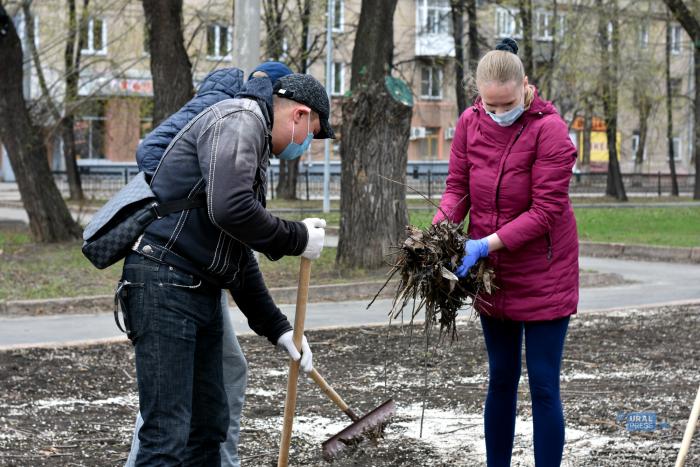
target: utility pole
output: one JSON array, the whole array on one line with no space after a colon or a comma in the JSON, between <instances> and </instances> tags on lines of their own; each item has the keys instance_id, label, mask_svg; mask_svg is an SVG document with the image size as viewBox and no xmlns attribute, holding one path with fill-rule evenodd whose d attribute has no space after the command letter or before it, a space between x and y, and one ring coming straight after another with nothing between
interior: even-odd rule
<instances>
[{"instance_id":1,"label":"utility pole","mask_svg":"<svg viewBox=\"0 0 700 467\"><path fill-rule=\"evenodd\" d=\"M232 54L234 66L243 70L246 76L253 70L260 60L260 0L235 0L233 16L234 37Z\"/></svg>"},{"instance_id":2,"label":"utility pole","mask_svg":"<svg viewBox=\"0 0 700 467\"><path fill-rule=\"evenodd\" d=\"M335 0L328 0L326 43L326 91L329 99L329 103L332 103L331 95L332 93L332 75L333 57L332 32L334 7ZM330 213L330 149L331 141L328 139L324 139L324 168L323 191L323 213Z\"/></svg>"}]
</instances>

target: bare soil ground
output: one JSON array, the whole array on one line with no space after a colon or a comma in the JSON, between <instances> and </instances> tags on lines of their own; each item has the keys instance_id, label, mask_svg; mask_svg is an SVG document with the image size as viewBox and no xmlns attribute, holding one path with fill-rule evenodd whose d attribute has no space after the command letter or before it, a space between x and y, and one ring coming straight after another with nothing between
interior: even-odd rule
<instances>
[{"instance_id":1,"label":"bare soil ground","mask_svg":"<svg viewBox=\"0 0 700 467\"><path fill-rule=\"evenodd\" d=\"M700 330L700 306L583 314L572 319L566 346L562 376L562 392L567 426L564 466L650 466L673 465L700 378L698 335ZM393 396L399 410L380 445L364 444L335 461L336 466L475 466L484 464L482 413L487 383L487 363L479 323L471 318L459 324L459 341L429 347L427 366L427 389L424 385L425 341L421 326L372 327L308 332L317 368L358 411L366 411ZM136 408L133 351L126 343L72 348L16 350L0 353L0 466L118 466L126 460ZM261 337L244 337L240 340L250 362L250 377L242 429L241 450L244 466L275 466L286 384L287 362ZM290 465L322 466L320 443L349 423L311 382L301 381ZM531 414L526 371L520 385L516 442L512 460L514 466L533 466ZM658 428L649 432L627 431L623 414L637 411L655 412ZM700 465L700 435L696 434L686 465ZM419 425L424 401L425 409L422 438Z\"/></svg>"}]
</instances>

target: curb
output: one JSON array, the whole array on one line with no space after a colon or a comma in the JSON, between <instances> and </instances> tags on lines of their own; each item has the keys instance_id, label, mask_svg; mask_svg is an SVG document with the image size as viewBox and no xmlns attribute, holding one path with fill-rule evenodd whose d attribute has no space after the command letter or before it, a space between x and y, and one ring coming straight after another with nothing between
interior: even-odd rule
<instances>
[{"instance_id":1,"label":"curb","mask_svg":"<svg viewBox=\"0 0 700 467\"><path fill-rule=\"evenodd\" d=\"M129 340L124 336L114 337L62 342L49 342L37 344L17 344L0 346L0 352L28 349L45 348L51 348L71 347L76 348L87 347L96 345L126 343ZM583 319L587 316L601 315L632 310L636 310L643 314L645 311L662 307L670 306L674 307L687 306L695 306L700 305L700 300L696 299L660 303L628 306L589 310L583 309L579 309L577 313L571 317L576 320ZM388 325L402 325L396 321L388 321L384 323L372 323L357 325L336 325L315 327L307 331L329 331L347 329L377 329L382 328ZM458 316L457 321L460 323L467 323L474 318L471 314L469 315ZM238 337L255 335L251 330L241 332L235 332ZM425 320L415 320L412 324L422 324Z\"/></svg>"},{"instance_id":2,"label":"curb","mask_svg":"<svg viewBox=\"0 0 700 467\"><path fill-rule=\"evenodd\" d=\"M111 311L114 306L114 297L110 295L97 295L66 298L31 300L17 300L0 302L0 317L39 316L70 314L79 314L88 311L93 312L97 311L104 312ZM384 284L384 281L366 281L324 285L313 285L309 287L309 302L330 302L372 299ZM595 287L625 283L624 279L619 274L605 273L594 273L580 272L580 287ZM276 304L296 304L297 287L291 287L271 288L270 292ZM394 298L396 282L392 281L381 292L378 298Z\"/></svg>"},{"instance_id":3,"label":"curb","mask_svg":"<svg viewBox=\"0 0 700 467\"><path fill-rule=\"evenodd\" d=\"M87 310L94 311L111 311L114 306L114 295L98 295L66 298L31 300L17 300L0 302L0 316L5 317L30 316L39 316L83 313ZM324 285L310 285L309 290L309 302L327 302L370 299L376 295L384 281L369 281ZM293 287L270 288L270 292L276 304L296 304L297 287ZM395 289L391 283L380 293L379 298L392 298Z\"/></svg>"},{"instance_id":4,"label":"curb","mask_svg":"<svg viewBox=\"0 0 700 467\"><path fill-rule=\"evenodd\" d=\"M700 263L700 247L673 247L632 244L612 243L586 242L582 241L579 245L580 255L585 256L630 259L663 262Z\"/></svg>"}]
</instances>

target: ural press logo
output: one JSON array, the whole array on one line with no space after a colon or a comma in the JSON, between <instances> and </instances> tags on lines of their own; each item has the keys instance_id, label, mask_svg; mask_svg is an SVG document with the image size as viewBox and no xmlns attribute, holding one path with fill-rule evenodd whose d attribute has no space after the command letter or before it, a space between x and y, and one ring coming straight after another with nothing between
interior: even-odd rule
<instances>
[{"instance_id":1,"label":"ural press logo","mask_svg":"<svg viewBox=\"0 0 700 467\"><path fill-rule=\"evenodd\" d=\"M654 412L619 412L616 419L618 423L624 423L625 429L631 432L652 432L658 430L671 428L667 422L657 422L657 414Z\"/></svg>"}]
</instances>

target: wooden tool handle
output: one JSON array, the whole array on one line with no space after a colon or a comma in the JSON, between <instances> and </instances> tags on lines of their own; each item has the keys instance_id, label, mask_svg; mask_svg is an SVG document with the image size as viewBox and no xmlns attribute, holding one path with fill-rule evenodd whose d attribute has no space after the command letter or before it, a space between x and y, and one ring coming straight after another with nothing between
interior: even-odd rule
<instances>
[{"instance_id":1,"label":"wooden tool handle","mask_svg":"<svg viewBox=\"0 0 700 467\"><path fill-rule=\"evenodd\" d=\"M289 374L285 404L283 428L280 445L280 450L278 460L278 467L287 467L291 442L291 436L296 403L297 386L300 362L298 361L290 360ZM311 263L309 259L302 257L301 259L297 297L293 337L294 344L301 354L301 344L303 336L309 285L310 279L310 271Z\"/></svg>"},{"instance_id":2,"label":"wooden tool handle","mask_svg":"<svg viewBox=\"0 0 700 467\"><path fill-rule=\"evenodd\" d=\"M685 463L685 461L698 420L700 416L700 387L699 387L693 406L691 413L684 435L679 453L676 462L675 467L682 467Z\"/></svg>"},{"instance_id":3,"label":"wooden tool handle","mask_svg":"<svg viewBox=\"0 0 700 467\"><path fill-rule=\"evenodd\" d=\"M315 368L309 374L309 375L329 398L343 411L348 410L348 405L344 401L337 393L318 372Z\"/></svg>"}]
</instances>

